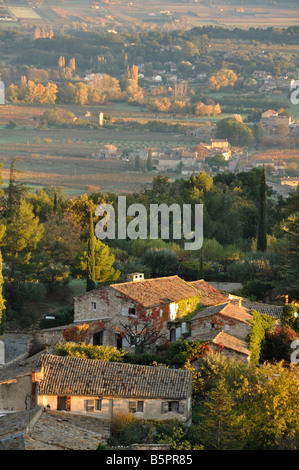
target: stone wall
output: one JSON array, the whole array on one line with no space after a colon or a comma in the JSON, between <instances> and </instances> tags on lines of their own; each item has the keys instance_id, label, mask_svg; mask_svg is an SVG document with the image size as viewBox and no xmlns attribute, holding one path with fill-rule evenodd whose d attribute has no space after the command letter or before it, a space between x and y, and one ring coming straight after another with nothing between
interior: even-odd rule
<instances>
[{"instance_id":1,"label":"stone wall","mask_svg":"<svg viewBox=\"0 0 299 470\"><path fill-rule=\"evenodd\" d=\"M128 317L129 309L135 309L135 313L140 308L137 303L108 286L77 296L74 303L74 322L93 322L98 321L102 323L103 337L103 345L108 345L113 347L117 346L117 338L118 330L123 330L123 325L128 324ZM134 350L124 339L121 346L123 350L132 352ZM166 321L162 332L165 342L169 336ZM151 315L154 309L148 309L146 314ZM161 315L166 313L161 307Z\"/></svg>"},{"instance_id":2,"label":"stone wall","mask_svg":"<svg viewBox=\"0 0 299 470\"><path fill-rule=\"evenodd\" d=\"M24 437L36 423L40 418L42 410L37 406L35 409L20 412L3 414L0 418L0 450L25 450Z\"/></svg>"},{"instance_id":3,"label":"stone wall","mask_svg":"<svg viewBox=\"0 0 299 470\"><path fill-rule=\"evenodd\" d=\"M200 338L204 340L209 340L215 337L215 333L223 331L232 336L245 340L250 332L252 327L246 323L220 315L215 314L211 316L197 319L192 322L191 339Z\"/></svg>"},{"instance_id":4,"label":"stone wall","mask_svg":"<svg viewBox=\"0 0 299 470\"><path fill-rule=\"evenodd\" d=\"M17 377L13 379L7 380L0 383L0 410L13 411L20 411L25 410L34 406L32 392L32 386L31 373L25 374L27 375Z\"/></svg>"}]
</instances>

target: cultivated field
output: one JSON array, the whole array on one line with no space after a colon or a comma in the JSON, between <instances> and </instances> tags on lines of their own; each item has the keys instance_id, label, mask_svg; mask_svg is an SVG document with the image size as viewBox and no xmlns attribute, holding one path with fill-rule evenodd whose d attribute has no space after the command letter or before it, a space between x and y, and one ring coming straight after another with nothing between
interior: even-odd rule
<instances>
[{"instance_id":1,"label":"cultivated field","mask_svg":"<svg viewBox=\"0 0 299 470\"><path fill-rule=\"evenodd\" d=\"M22 181L37 188L50 185L63 187L69 196L96 191L121 193L122 192L132 192L151 182L156 172L134 171L134 161L129 162L117 160L101 160L92 157L102 144L115 144L121 151L126 150L145 149L156 146L165 150L169 148L185 145L194 145L199 142L192 138L166 133L121 132L102 130L70 129L49 129L43 130L18 126L13 130L1 129L0 134L1 138L0 161L3 165L2 174L4 182L8 182L10 165L13 159L18 158L17 167L20 172L18 178ZM173 178L180 176L173 173L167 175Z\"/></svg>"},{"instance_id":2,"label":"cultivated field","mask_svg":"<svg viewBox=\"0 0 299 470\"><path fill-rule=\"evenodd\" d=\"M180 3L166 0L129 1L120 0L95 3L83 0L73 0L65 2L45 2L35 9L29 7L21 7L14 5L10 7L11 16L22 21L33 21L39 18L42 23L48 23L63 25L74 22L82 23L83 22L105 28L116 28L122 26L150 27L154 24L167 29L171 28L190 27L205 25L215 25L234 28L234 27L247 28L254 26L264 28L272 26L283 27L299 24L299 18L294 4L290 6L287 2L281 2L281 5L265 5L261 6L255 5L241 6L237 3L233 5L203 5L198 3L186 2Z\"/></svg>"},{"instance_id":3,"label":"cultivated field","mask_svg":"<svg viewBox=\"0 0 299 470\"><path fill-rule=\"evenodd\" d=\"M36 11L31 8L23 7L13 7L11 6L7 8L12 17L18 19L31 19L36 20L41 18L36 12Z\"/></svg>"}]
</instances>

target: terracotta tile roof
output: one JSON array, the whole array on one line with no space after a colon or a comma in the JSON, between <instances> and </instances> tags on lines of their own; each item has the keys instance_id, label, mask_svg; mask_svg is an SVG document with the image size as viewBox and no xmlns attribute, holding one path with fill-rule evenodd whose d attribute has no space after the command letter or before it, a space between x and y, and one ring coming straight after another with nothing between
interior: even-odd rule
<instances>
[{"instance_id":1,"label":"terracotta tile roof","mask_svg":"<svg viewBox=\"0 0 299 470\"><path fill-rule=\"evenodd\" d=\"M195 288L200 292L201 296L201 304L204 305L208 306L213 305L220 304L229 300L229 297L224 294L221 292L216 288L207 282L203 280L198 280L196 281L192 281L188 283L190 285Z\"/></svg>"},{"instance_id":2,"label":"terracotta tile roof","mask_svg":"<svg viewBox=\"0 0 299 470\"><path fill-rule=\"evenodd\" d=\"M208 317L213 316L211 315L221 314L239 321L247 324L251 324L252 316L249 312L251 310L245 307L240 307L230 302L226 302L226 303L218 305L211 306L206 308L200 312L191 319L191 322L196 321L201 318Z\"/></svg>"},{"instance_id":3,"label":"terracotta tile roof","mask_svg":"<svg viewBox=\"0 0 299 470\"><path fill-rule=\"evenodd\" d=\"M182 279L177 276L166 277L149 279L133 282L129 282L111 285L110 287L116 290L122 294L132 299L145 308L149 308L167 304L192 297L197 296L198 294L197 290Z\"/></svg>"},{"instance_id":4,"label":"terracotta tile roof","mask_svg":"<svg viewBox=\"0 0 299 470\"><path fill-rule=\"evenodd\" d=\"M212 343L219 346L223 346L224 348L239 352L248 356L252 355L248 348L247 345L246 341L240 339L234 336L228 334L222 331L212 340Z\"/></svg>"},{"instance_id":5,"label":"terracotta tile roof","mask_svg":"<svg viewBox=\"0 0 299 470\"><path fill-rule=\"evenodd\" d=\"M57 356L49 354L44 354L41 359L39 364L43 369L43 378L39 384L38 393L42 395L101 396L147 398L180 399L186 399L191 389L192 376L189 371L131 364L117 363L78 358Z\"/></svg>"}]
</instances>

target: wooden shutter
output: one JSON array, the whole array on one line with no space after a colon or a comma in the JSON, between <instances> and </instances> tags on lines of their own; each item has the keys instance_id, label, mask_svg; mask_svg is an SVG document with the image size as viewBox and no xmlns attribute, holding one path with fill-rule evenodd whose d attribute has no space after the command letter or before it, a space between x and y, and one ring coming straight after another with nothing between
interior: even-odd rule
<instances>
[{"instance_id":1,"label":"wooden shutter","mask_svg":"<svg viewBox=\"0 0 299 470\"><path fill-rule=\"evenodd\" d=\"M161 405L161 412L163 413L167 413L168 411L168 406L169 408L168 402L162 402Z\"/></svg>"},{"instance_id":2,"label":"wooden shutter","mask_svg":"<svg viewBox=\"0 0 299 470\"><path fill-rule=\"evenodd\" d=\"M178 412L180 414L184 414L185 410L185 403L179 403Z\"/></svg>"},{"instance_id":3,"label":"wooden shutter","mask_svg":"<svg viewBox=\"0 0 299 470\"><path fill-rule=\"evenodd\" d=\"M71 398L72 397L68 396L66 398L66 411L71 411Z\"/></svg>"}]
</instances>

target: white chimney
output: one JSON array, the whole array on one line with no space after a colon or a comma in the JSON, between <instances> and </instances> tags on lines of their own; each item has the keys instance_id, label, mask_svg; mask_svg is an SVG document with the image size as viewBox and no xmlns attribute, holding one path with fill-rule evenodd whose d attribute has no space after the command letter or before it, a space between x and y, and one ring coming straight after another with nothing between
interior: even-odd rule
<instances>
[{"instance_id":1,"label":"white chimney","mask_svg":"<svg viewBox=\"0 0 299 470\"><path fill-rule=\"evenodd\" d=\"M132 273L127 275L127 281L130 282L134 282L144 280L144 274L142 273Z\"/></svg>"}]
</instances>

